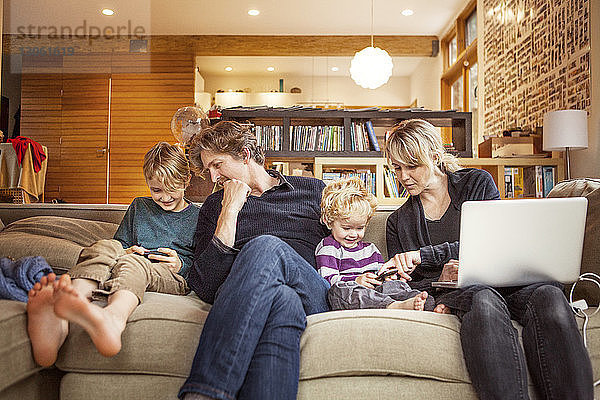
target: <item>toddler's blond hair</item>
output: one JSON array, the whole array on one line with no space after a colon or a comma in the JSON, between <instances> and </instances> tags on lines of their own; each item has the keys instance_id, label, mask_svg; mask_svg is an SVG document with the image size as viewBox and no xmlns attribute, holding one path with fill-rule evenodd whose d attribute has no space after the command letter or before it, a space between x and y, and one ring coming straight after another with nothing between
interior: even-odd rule
<instances>
[{"instance_id":1,"label":"toddler's blond hair","mask_svg":"<svg viewBox=\"0 0 600 400\"><path fill-rule=\"evenodd\" d=\"M321 204L321 220L329 229L334 221L340 219L346 219L353 215L366 216L368 222L374 213L377 205L377 201L374 195L368 191L362 181L357 177L350 177L334 181L328 184L323 190Z\"/></svg>"}]
</instances>

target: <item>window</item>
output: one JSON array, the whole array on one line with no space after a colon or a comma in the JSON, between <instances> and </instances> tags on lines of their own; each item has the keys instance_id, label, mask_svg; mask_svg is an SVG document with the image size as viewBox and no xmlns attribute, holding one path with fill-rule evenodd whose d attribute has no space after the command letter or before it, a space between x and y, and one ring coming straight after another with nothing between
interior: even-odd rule
<instances>
[{"instance_id":1,"label":"window","mask_svg":"<svg viewBox=\"0 0 600 400\"><path fill-rule=\"evenodd\" d=\"M449 65L451 65L456 62L457 56L457 38L455 35L450 41L448 50L449 52Z\"/></svg>"},{"instance_id":2,"label":"window","mask_svg":"<svg viewBox=\"0 0 600 400\"><path fill-rule=\"evenodd\" d=\"M475 9L469 16L466 20L465 25L465 43L466 47L469 47L477 36L477 14Z\"/></svg>"},{"instance_id":3,"label":"window","mask_svg":"<svg viewBox=\"0 0 600 400\"><path fill-rule=\"evenodd\" d=\"M460 111L469 111L473 113L472 118L473 136L477 139L477 122L478 118L477 89L477 0L471 0L455 21L454 27L442 38L442 47L444 62L444 70L441 80L441 101L442 109L454 109ZM444 143L450 148L452 144L451 133L446 128L443 132ZM474 145L479 141L473 140Z\"/></svg>"},{"instance_id":4,"label":"window","mask_svg":"<svg viewBox=\"0 0 600 400\"><path fill-rule=\"evenodd\" d=\"M459 111L463 111L463 79L461 75L454 83L451 88L451 97L452 101L451 108Z\"/></svg>"}]
</instances>

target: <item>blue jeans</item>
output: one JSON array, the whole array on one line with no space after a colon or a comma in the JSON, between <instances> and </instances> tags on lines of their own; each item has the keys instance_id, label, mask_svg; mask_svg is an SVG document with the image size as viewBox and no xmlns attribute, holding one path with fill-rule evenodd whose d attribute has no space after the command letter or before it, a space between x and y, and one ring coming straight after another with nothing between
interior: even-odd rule
<instances>
[{"instance_id":1,"label":"blue jeans","mask_svg":"<svg viewBox=\"0 0 600 400\"><path fill-rule=\"evenodd\" d=\"M215 399L296 399L299 375L300 337L306 326L306 315L328 311L326 296L329 285L306 260L279 238L266 235L250 240L238 254L229 275L221 287L205 323L189 377L179 392L180 399L187 392L199 393Z\"/></svg>"},{"instance_id":2,"label":"blue jeans","mask_svg":"<svg viewBox=\"0 0 600 400\"><path fill-rule=\"evenodd\" d=\"M535 284L519 288L493 288L482 286L474 286L465 289L463 307L459 307L458 316L462 318L461 341L466 364L474 387L480 399L529 399L526 364L540 399L593 399L593 380L591 363L570 307L560 288L553 284ZM511 317L522 325L523 351L519 344L517 331L511 323Z\"/></svg>"}]
</instances>

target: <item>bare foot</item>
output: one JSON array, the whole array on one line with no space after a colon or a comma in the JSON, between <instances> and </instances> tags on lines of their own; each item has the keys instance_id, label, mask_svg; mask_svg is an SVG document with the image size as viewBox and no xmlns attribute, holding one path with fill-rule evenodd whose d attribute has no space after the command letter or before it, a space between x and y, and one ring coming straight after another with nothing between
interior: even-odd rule
<instances>
[{"instance_id":1,"label":"bare foot","mask_svg":"<svg viewBox=\"0 0 600 400\"><path fill-rule=\"evenodd\" d=\"M423 311L426 300L428 296L427 292L423 291L414 297L403 301L396 301L390 304L387 308L390 309L403 309L412 310Z\"/></svg>"},{"instance_id":2,"label":"bare foot","mask_svg":"<svg viewBox=\"0 0 600 400\"><path fill-rule=\"evenodd\" d=\"M54 364L57 358L58 351L64 342L68 332L68 322L58 317L54 312L54 300L53 295L56 276L54 273L50 273L35 284L28 294L27 311L27 329L32 346L33 356L36 362L43 367L48 367Z\"/></svg>"},{"instance_id":3,"label":"bare foot","mask_svg":"<svg viewBox=\"0 0 600 400\"><path fill-rule=\"evenodd\" d=\"M442 314L450 314L451 312L450 308L443 304L439 304L434 308L433 312L434 312Z\"/></svg>"},{"instance_id":4,"label":"bare foot","mask_svg":"<svg viewBox=\"0 0 600 400\"><path fill-rule=\"evenodd\" d=\"M82 326L89 335L92 341L100 354L109 357L116 355L121 350L121 334L125 328L125 324L121 323L108 311L91 303L72 286L69 275L63 275L56 288L55 293L54 311L58 316Z\"/></svg>"}]
</instances>

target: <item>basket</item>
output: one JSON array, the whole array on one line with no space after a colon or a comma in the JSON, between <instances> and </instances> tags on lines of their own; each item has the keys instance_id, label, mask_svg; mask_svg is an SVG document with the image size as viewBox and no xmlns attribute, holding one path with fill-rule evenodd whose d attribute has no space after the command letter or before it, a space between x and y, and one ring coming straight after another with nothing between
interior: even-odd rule
<instances>
[{"instance_id":1,"label":"basket","mask_svg":"<svg viewBox=\"0 0 600 400\"><path fill-rule=\"evenodd\" d=\"M0 203L5 203L24 204L25 202L24 190L21 188L0 188Z\"/></svg>"}]
</instances>

